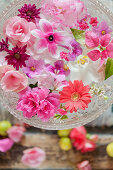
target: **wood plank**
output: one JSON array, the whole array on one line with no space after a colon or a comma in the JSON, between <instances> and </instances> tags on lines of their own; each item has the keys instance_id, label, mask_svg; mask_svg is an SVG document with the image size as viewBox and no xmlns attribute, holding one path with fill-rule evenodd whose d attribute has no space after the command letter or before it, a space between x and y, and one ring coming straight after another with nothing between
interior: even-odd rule
<instances>
[{"instance_id":1,"label":"wood plank","mask_svg":"<svg viewBox=\"0 0 113 170\"><path fill-rule=\"evenodd\" d=\"M21 162L22 151L28 148L35 147L39 147L45 150L46 152L46 159L44 163L40 166L40 169L68 169L68 170L73 168L73 165L75 165L80 162L87 159L91 162L93 169L98 170L113 170L113 159L108 157L106 153L106 148L107 144L113 141L113 135L99 135L99 139L96 150L94 152L90 153L82 154L74 149L68 152L65 152L60 149L58 143L59 139L57 135L41 134L33 134L27 133L20 144L16 144L10 152L6 153L0 153L0 170L2 169L5 170L9 168L16 169L26 169L26 168Z\"/></svg>"}]
</instances>

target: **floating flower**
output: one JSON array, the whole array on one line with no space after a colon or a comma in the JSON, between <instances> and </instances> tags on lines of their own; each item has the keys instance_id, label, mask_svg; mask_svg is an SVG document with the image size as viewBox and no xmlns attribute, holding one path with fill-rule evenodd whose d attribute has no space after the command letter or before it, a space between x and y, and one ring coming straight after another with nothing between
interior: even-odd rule
<instances>
[{"instance_id":1,"label":"floating flower","mask_svg":"<svg viewBox=\"0 0 113 170\"><path fill-rule=\"evenodd\" d=\"M26 65L27 66L22 68L23 71L28 77L33 78L34 78L42 72L44 68L45 64L43 60L41 59L35 60L32 58L28 58L30 59L25 62Z\"/></svg>"},{"instance_id":2,"label":"floating flower","mask_svg":"<svg viewBox=\"0 0 113 170\"><path fill-rule=\"evenodd\" d=\"M72 141L73 146L76 147L77 150L81 150L84 146L86 142L86 133L87 135L86 130L82 125L82 127L78 127L73 129L72 130L70 134L70 137Z\"/></svg>"},{"instance_id":3,"label":"floating flower","mask_svg":"<svg viewBox=\"0 0 113 170\"><path fill-rule=\"evenodd\" d=\"M28 22L23 18L18 17L20 16L15 16L7 20L5 24L4 25L3 32L6 37L8 37L9 40L14 46L17 45L21 47L22 47L27 44L28 46L32 46L35 42L35 38L32 36L31 31L31 30L36 29L36 25L32 22Z\"/></svg>"},{"instance_id":4,"label":"floating flower","mask_svg":"<svg viewBox=\"0 0 113 170\"><path fill-rule=\"evenodd\" d=\"M21 95L20 100L18 102L17 106L17 110L22 111L23 111L23 113L24 117L29 119L36 115L37 114L40 119L44 122L46 122L52 117L54 117L55 113L56 113L58 108L60 104L59 95L55 93L50 93L49 89L43 89L35 88L33 89L28 89L25 93Z\"/></svg>"},{"instance_id":5,"label":"floating flower","mask_svg":"<svg viewBox=\"0 0 113 170\"><path fill-rule=\"evenodd\" d=\"M2 41L0 43L0 52L3 51L8 51L9 46L8 42L8 38L5 39L7 40L2 39Z\"/></svg>"},{"instance_id":6,"label":"floating flower","mask_svg":"<svg viewBox=\"0 0 113 170\"><path fill-rule=\"evenodd\" d=\"M55 62L54 65L55 66L53 66L49 64L46 65L46 68L49 73L58 81L60 82L65 80L65 76L68 76L70 73L69 67L65 64L64 63L62 60L59 60Z\"/></svg>"},{"instance_id":7,"label":"floating flower","mask_svg":"<svg viewBox=\"0 0 113 170\"><path fill-rule=\"evenodd\" d=\"M8 133L9 138L13 141L16 142L20 142L21 139L24 134L25 130L25 128L23 127L18 126L14 126L12 127L7 131Z\"/></svg>"},{"instance_id":8,"label":"floating flower","mask_svg":"<svg viewBox=\"0 0 113 170\"><path fill-rule=\"evenodd\" d=\"M63 89L60 93L59 91L60 95L60 99L61 103L66 103L65 107L67 111L70 111L71 113L75 111L76 113L78 109L86 110L84 109L88 108L88 105L91 101L91 95L89 94L90 88L89 86L84 86L83 82L81 81L75 80L73 84L70 80L69 85L69 86L63 88Z\"/></svg>"},{"instance_id":9,"label":"floating flower","mask_svg":"<svg viewBox=\"0 0 113 170\"><path fill-rule=\"evenodd\" d=\"M3 65L5 66L0 66L0 80L4 77L7 72L10 71L14 70L14 68L12 66L8 65Z\"/></svg>"},{"instance_id":10,"label":"floating flower","mask_svg":"<svg viewBox=\"0 0 113 170\"><path fill-rule=\"evenodd\" d=\"M31 5L32 4L24 4L24 5L21 9L17 10L21 13L17 15L20 16L22 18L24 18L29 22L33 21L34 23L35 19L40 19L40 12L41 8L37 9L35 4Z\"/></svg>"},{"instance_id":11,"label":"floating flower","mask_svg":"<svg viewBox=\"0 0 113 170\"><path fill-rule=\"evenodd\" d=\"M62 51L60 54L61 59L63 59L67 61L69 61L68 57L68 53Z\"/></svg>"},{"instance_id":12,"label":"floating flower","mask_svg":"<svg viewBox=\"0 0 113 170\"><path fill-rule=\"evenodd\" d=\"M98 23L97 18L98 17L93 18L93 16L90 20L89 24L90 22L90 26L91 24L93 27L97 26Z\"/></svg>"},{"instance_id":13,"label":"floating flower","mask_svg":"<svg viewBox=\"0 0 113 170\"><path fill-rule=\"evenodd\" d=\"M21 48L20 46L20 48L17 46L13 48L13 49L8 51L8 54L5 58L7 62L9 65L13 65L14 68L16 68L16 70L19 70L19 66L21 69L22 66L26 66L25 61L29 59L30 56L27 54L26 55L26 51L27 45Z\"/></svg>"},{"instance_id":14,"label":"floating flower","mask_svg":"<svg viewBox=\"0 0 113 170\"><path fill-rule=\"evenodd\" d=\"M113 38L111 42L111 35L109 34L103 35L100 40L99 38L95 33L91 31L87 31L86 34L86 39L85 39L87 47L90 48L94 48L99 47L99 51L98 49L96 49L92 51L91 51L87 54L90 59L94 61L96 61L100 58L101 60L101 64L99 65L103 65L105 60L109 57L112 58L113 58Z\"/></svg>"},{"instance_id":15,"label":"floating flower","mask_svg":"<svg viewBox=\"0 0 113 170\"><path fill-rule=\"evenodd\" d=\"M15 92L19 92L23 90L27 87L28 83L28 79L27 76L23 75L24 74L17 72L19 71L10 70L12 71L7 71L1 80L1 88L6 92L13 92L11 91Z\"/></svg>"},{"instance_id":16,"label":"floating flower","mask_svg":"<svg viewBox=\"0 0 113 170\"><path fill-rule=\"evenodd\" d=\"M54 32L53 28L50 22L44 19L41 19L39 22L39 24L40 30L36 29L32 31L32 36L33 34L36 38L40 39L37 45L37 49L41 51L39 52L45 51L43 50L48 49L50 53L52 53L54 56L56 53L58 43L59 45L63 40L63 36L61 32Z\"/></svg>"},{"instance_id":17,"label":"floating flower","mask_svg":"<svg viewBox=\"0 0 113 170\"><path fill-rule=\"evenodd\" d=\"M0 142L0 150L1 152L5 152L9 151L12 147L14 143L11 139L7 138L3 139L1 139Z\"/></svg>"},{"instance_id":18,"label":"floating flower","mask_svg":"<svg viewBox=\"0 0 113 170\"><path fill-rule=\"evenodd\" d=\"M79 23L79 26L80 30L85 30L89 29L89 25L85 22L81 23Z\"/></svg>"},{"instance_id":19,"label":"floating flower","mask_svg":"<svg viewBox=\"0 0 113 170\"><path fill-rule=\"evenodd\" d=\"M82 162L77 165L78 170L92 170L91 166L89 162L89 161L86 160Z\"/></svg>"},{"instance_id":20,"label":"floating flower","mask_svg":"<svg viewBox=\"0 0 113 170\"><path fill-rule=\"evenodd\" d=\"M102 21L99 25L100 26L94 27L92 28L93 32L95 32L99 37L100 38L103 36L112 32L112 30L108 25L106 21Z\"/></svg>"},{"instance_id":21,"label":"floating flower","mask_svg":"<svg viewBox=\"0 0 113 170\"><path fill-rule=\"evenodd\" d=\"M35 148L24 150L23 154L24 153L23 157L22 155L22 160L23 164L32 168L34 168L39 167L41 163L45 160L45 153L42 149L35 147Z\"/></svg>"}]
</instances>

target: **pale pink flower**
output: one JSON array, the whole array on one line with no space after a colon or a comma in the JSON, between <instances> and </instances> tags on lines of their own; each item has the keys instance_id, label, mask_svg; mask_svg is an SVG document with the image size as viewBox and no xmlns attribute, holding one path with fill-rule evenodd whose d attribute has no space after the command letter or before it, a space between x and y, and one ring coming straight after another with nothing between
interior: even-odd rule
<instances>
[{"instance_id":1,"label":"pale pink flower","mask_svg":"<svg viewBox=\"0 0 113 170\"><path fill-rule=\"evenodd\" d=\"M77 165L78 170L92 170L91 166L89 162L89 161L86 160L82 162Z\"/></svg>"},{"instance_id":2,"label":"pale pink flower","mask_svg":"<svg viewBox=\"0 0 113 170\"><path fill-rule=\"evenodd\" d=\"M8 134L9 138L13 140L15 142L20 142L21 139L24 134L25 130L25 128L20 126L15 126L11 127L8 131Z\"/></svg>"},{"instance_id":3,"label":"pale pink flower","mask_svg":"<svg viewBox=\"0 0 113 170\"><path fill-rule=\"evenodd\" d=\"M46 49L48 49L50 53L52 53L54 56L56 53L58 43L59 45L62 42L64 37L63 36L61 32L54 32L53 27L50 22L44 19L41 19L39 22L39 24L40 30L36 29L32 31L31 31L34 36L39 39L38 43L37 44L37 48L39 52L43 52Z\"/></svg>"},{"instance_id":4,"label":"pale pink flower","mask_svg":"<svg viewBox=\"0 0 113 170\"><path fill-rule=\"evenodd\" d=\"M23 164L30 167L35 168L37 167L38 168L45 159L45 153L42 149L38 148L34 147L36 148L30 149L28 149L24 151L24 155L22 156L22 160Z\"/></svg>"},{"instance_id":5,"label":"pale pink flower","mask_svg":"<svg viewBox=\"0 0 113 170\"><path fill-rule=\"evenodd\" d=\"M98 34L97 36L94 32L90 31L87 31L86 34L85 41L88 48L94 48L99 47L99 49L94 49L96 50L91 51L87 54L90 59L94 61L97 61L100 57L101 61L101 64L99 65L103 65L106 58L107 59L108 57L113 58L113 38L111 41L111 36L110 34L106 34L101 37L101 39L99 39Z\"/></svg>"},{"instance_id":6,"label":"pale pink flower","mask_svg":"<svg viewBox=\"0 0 113 170\"><path fill-rule=\"evenodd\" d=\"M3 65L5 66L0 66L0 80L5 76L6 72L14 70L14 68L12 66L8 65Z\"/></svg>"},{"instance_id":7,"label":"pale pink flower","mask_svg":"<svg viewBox=\"0 0 113 170\"><path fill-rule=\"evenodd\" d=\"M5 73L5 74L1 80L1 85L2 89L6 92L10 92L14 91L15 92L19 92L26 88L28 84L28 80L27 76L21 73L20 73L17 71L11 70L13 71L9 71Z\"/></svg>"},{"instance_id":8,"label":"pale pink flower","mask_svg":"<svg viewBox=\"0 0 113 170\"><path fill-rule=\"evenodd\" d=\"M0 140L0 150L1 152L5 152L9 151L12 147L14 143L11 139L7 138Z\"/></svg>"},{"instance_id":9,"label":"pale pink flower","mask_svg":"<svg viewBox=\"0 0 113 170\"><path fill-rule=\"evenodd\" d=\"M3 31L5 36L8 37L9 40L14 46L17 45L22 47L27 44L28 46L32 46L35 41L34 37L32 36L31 31L32 30L36 28L36 25L32 22L28 22L23 18L18 17L20 16L15 16L7 20L5 24L4 25Z\"/></svg>"}]
</instances>

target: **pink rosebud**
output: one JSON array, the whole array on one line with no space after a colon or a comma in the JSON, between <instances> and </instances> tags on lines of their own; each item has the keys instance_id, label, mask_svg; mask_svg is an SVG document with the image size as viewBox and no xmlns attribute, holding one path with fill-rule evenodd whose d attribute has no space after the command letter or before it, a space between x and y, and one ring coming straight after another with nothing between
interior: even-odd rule
<instances>
[{"instance_id":1,"label":"pink rosebud","mask_svg":"<svg viewBox=\"0 0 113 170\"><path fill-rule=\"evenodd\" d=\"M42 149L38 148L34 147L36 148L29 149L24 151L24 156L23 154L22 160L23 164L25 164L27 166L35 168L40 166L40 165L45 159L45 153Z\"/></svg>"},{"instance_id":2,"label":"pink rosebud","mask_svg":"<svg viewBox=\"0 0 113 170\"><path fill-rule=\"evenodd\" d=\"M8 138L0 140L0 151L2 152L6 152L11 149L14 143L11 139Z\"/></svg>"},{"instance_id":3,"label":"pink rosebud","mask_svg":"<svg viewBox=\"0 0 113 170\"><path fill-rule=\"evenodd\" d=\"M94 27L95 25L96 27L98 23L97 18L98 17L93 18L93 16L90 21L90 24Z\"/></svg>"},{"instance_id":4,"label":"pink rosebud","mask_svg":"<svg viewBox=\"0 0 113 170\"><path fill-rule=\"evenodd\" d=\"M90 166L89 161L86 160L77 165L78 170L92 170L91 165Z\"/></svg>"},{"instance_id":5,"label":"pink rosebud","mask_svg":"<svg viewBox=\"0 0 113 170\"><path fill-rule=\"evenodd\" d=\"M10 71L6 72L5 76L2 78L1 82L1 86L4 91L9 92L13 91L15 92L19 92L26 88L28 84L28 80L27 76L22 74L17 71L11 70L13 71Z\"/></svg>"},{"instance_id":6,"label":"pink rosebud","mask_svg":"<svg viewBox=\"0 0 113 170\"><path fill-rule=\"evenodd\" d=\"M82 149L81 148L81 152L85 153L88 152L92 152L96 149L96 145L93 141L87 140L84 145Z\"/></svg>"},{"instance_id":7,"label":"pink rosebud","mask_svg":"<svg viewBox=\"0 0 113 170\"><path fill-rule=\"evenodd\" d=\"M5 77L6 72L14 70L14 68L12 66L8 65L3 65L5 66L0 66L0 81L3 77L4 75Z\"/></svg>"},{"instance_id":8,"label":"pink rosebud","mask_svg":"<svg viewBox=\"0 0 113 170\"><path fill-rule=\"evenodd\" d=\"M13 140L15 142L20 142L21 139L24 134L25 130L25 128L23 127L18 126L14 126L12 127L8 130L8 134L9 138Z\"/></svg>"}]
</instances>

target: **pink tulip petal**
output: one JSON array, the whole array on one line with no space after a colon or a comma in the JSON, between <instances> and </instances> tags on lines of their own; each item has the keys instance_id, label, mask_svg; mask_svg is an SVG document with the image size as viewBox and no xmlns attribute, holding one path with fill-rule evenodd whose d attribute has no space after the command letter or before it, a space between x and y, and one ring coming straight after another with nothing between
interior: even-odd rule
<instances>
[{"instance_id":1,"label":"pink tulip petal","mask_svg":"<svg viewBox=\"0 0 113 170\"><path fill-rule=\"evenodd\" d=\"M100 51L98 50L94 50L92 51L91 51L87 54L88 56L91 60L96 61L100 58Z\"/></svg>"},{"instance_id":2,"label":"pink tulip petal","mask_svg":"<svg viewBox=\"0 0 113 170\"><path fill-rule=\"evenodd\" d=\"M0 140L0 151L2 152L6 152L11 149L14 143L11 139L8 138Z\"/></svg>"},{"instance_id":3,"label":"pink tulip petal","mask_svg":"<svg viewBox=\"0 0 113 170\"><path fill-rule=\"evenodd\" d=\"M48 46L49 52L53 54L54 56L56 53L57 48L56 44L52 43L54 44L49 44Z\"/></svg>"},{"instance_id":4,"label":"pink tulip petal","mask_svg":"<svg viewBox=\"0 0 113 170\"><path fill-rule=\"evenodd\" d=\"M100 41L101 46L105 47L109 45L107 44L109 44L111 39L111 35L109 34L107 34L103 36L102 37Z\"/></svg>"},{"instance_id":5,"label":"pink tulip petal","mask_svg":"<svg viewBox=\"0 0 113 170\"><path fill-rule=\"evenodd\" d=\"M90 31L86 31L85 37L85 41L86 45L90 48L94 48L99 46L99 38L98 37L94 32Z\"/></svg>"},{"instance_id":6,"label":"pink tulip petal","mask_svg":"<svg viewBox=\"0 0 113 170\"><path fill-rule=\"evenodd\" d=\"M53 29L50 22L44 19L41 19L39 23L41 30L46 33L50 33L51 32L52 34L53 30Z\"/></svg>"}]
</instances>

